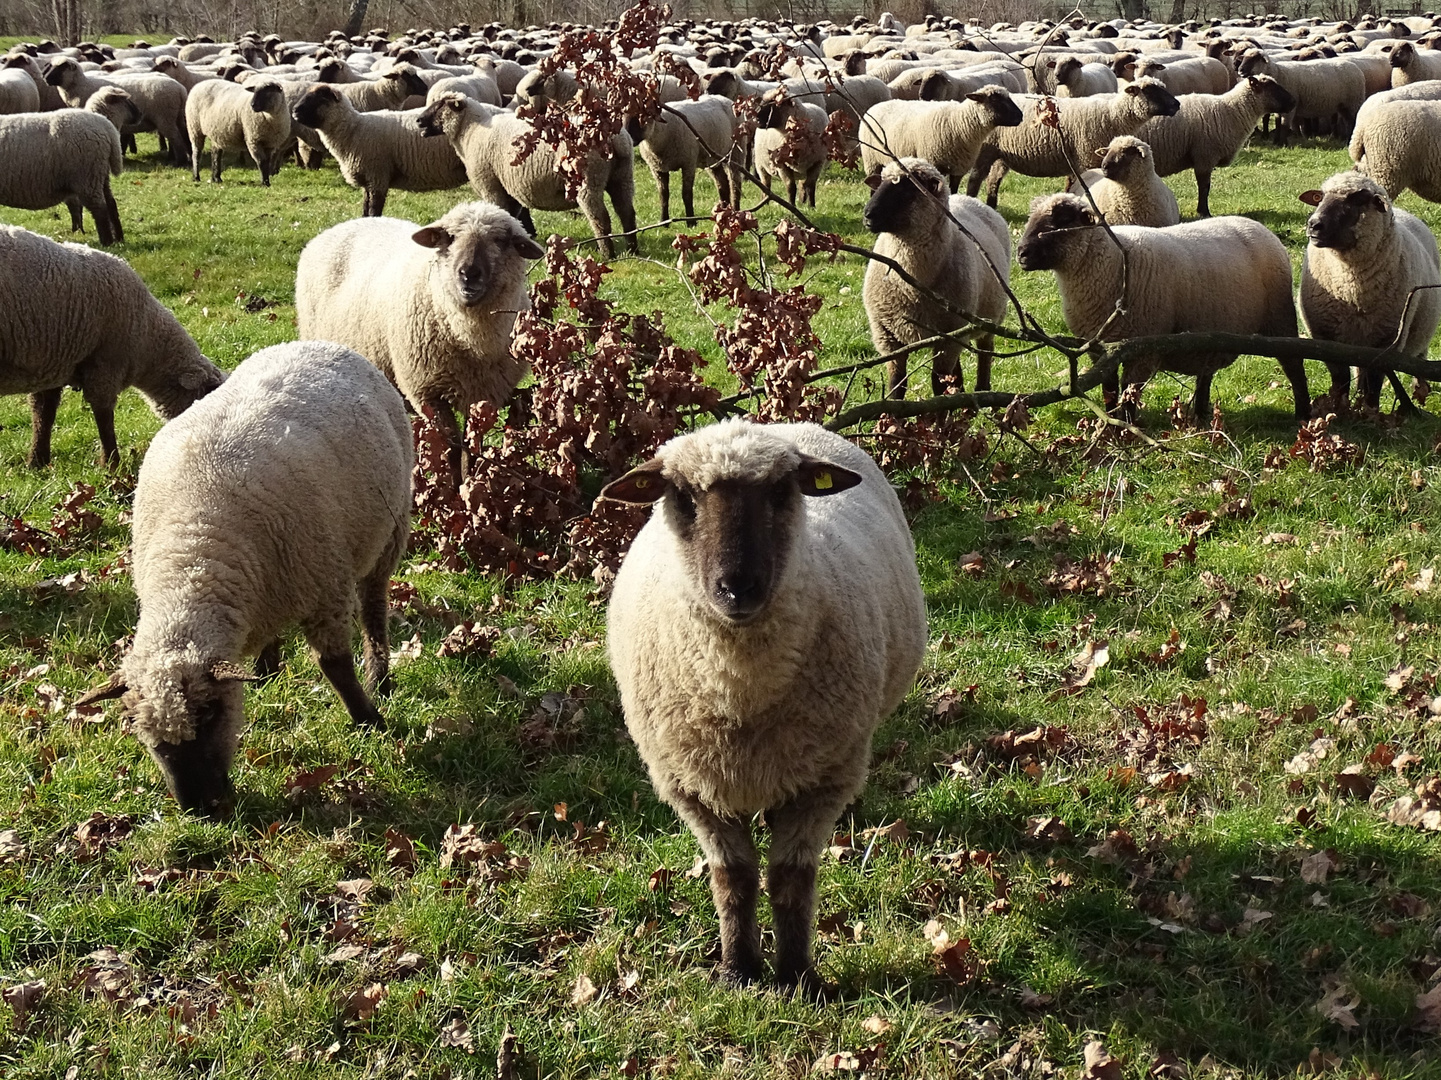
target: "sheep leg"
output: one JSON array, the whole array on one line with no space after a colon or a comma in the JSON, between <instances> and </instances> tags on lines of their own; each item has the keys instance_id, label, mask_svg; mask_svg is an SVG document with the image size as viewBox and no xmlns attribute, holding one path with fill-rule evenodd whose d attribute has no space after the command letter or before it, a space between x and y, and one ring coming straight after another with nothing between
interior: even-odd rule
<instances>
[{"instance_id":1,"label":"sheep leg","mask_svg":"<svg viewBox=\"0 0 1441 1080\"><path fill-rule=\"evenodd\" d=\"M980 392L989 391L991 387L991 371L994 354L994 335L987 334L979 336L976 340L977 358L977 371L975 385L975 391Z\"/></svg>"},{"instance_id":2,"label":"sheep leg","mask_svg":"<svg viewBox=\"0 0 1441 1080\"><path fill-rule=\"evenodd\" d=\"M388 599L391 572L403 551L405 536L400 536L370 575L360 581L358 590L363 641L363 661L366 674L366 685L372 694L388 698L394 686L389 672Z\"/></svg>"},{"instance_id":3,"label":"sheep leg","mask_svg":"<svg viewBox=\"0 0 1441 1080\"><path fill-rule=\"evenodd\" d=\"M94 221L99 241L102 246L108 246L115 242L115 238L110 208L103 196L99 202L83 204L89 210Z\"/></svg>"},{"instance_id":4,"label":"sheep leg","mask_svg":"<svg viewBox=\"0 0 1441 1080\"><path fill-rule=\"evenodd\" d=\"M907 390L908 364L908 353L888 362L887 367L887 397L904 398ZM877 353L883 355L896 351L906 345L883 328L873 327L873 340Z\"/></svg>"},{"instance_id":5,"label":"sheep leg","mask_svg":"<svg viewBox=\"0 0 1441 1080\"><path fill-rule=\"evenodd\" d=\"M370 201L370 209L368 215L376 217L382 216L388 193L388 188L377 188L375 189L369 189Z\"/></svg>"},{"instance_id":6,"label":"sheep leg","mask_svg":"<svg viewBox=\"0 0 1441 1080\"><path fill-rule=\"evenodd\" d=\"M105 181L103 191L107 216L110 224L111 242L124 242L124 236L123 227L108 177ZM108 244L102 235L101 239L102 245Z\"/></svg>"},{"instance_id":7,"label":"sheep leg","mask_svg":"<svg viewBox=\"0 0 1441 1080\"><path fill-rule=\"evenodd\" d=\"M1280 360L1280 365L1292 387L1296 419L1303 421L1310 418L1310 394L1304 364L1300 359Z\"/></svg>"},{"instance_id":8,"label":"sheep leg","mask_svg":"<svg viewBox=\"0 0 1441 1080\"><path fill-rule=\"evenodd\" d=\"M579 205L593 232L599 242L599 247L605 259L614 258L615 250L611 234L611 222L609 213L604 202L603 192L587 183L580 192Z\"/></svg>"},{"instance_id":9,"label":"sheep leg","mask_svg":"<svg viewBox=\"0 0 1441 1080\"><path fill-rule=\"evenodd\" d=\"M796 174L787 172L786 176L787 194L790 205L797 205L797 198L798 180Z\"/></svg>"},{"instance_id":10,"label":"sheep leg","mask_svg":"<svg viewBox=\"0 0 1441 1080\"><path fill-rule=\"evenodd\" d=\"M816 190L820 174L824 165L824 160L807 173L804 189L808 205L814 210L816 204Z\"/></svg>"},{"instance_id":11,"label":"sheep leg","mask_svg":"<svg viewBox=\"0 0 1441 1080\"><path fill-rule=\"evenodd\" d=\"M717 200L720 205L729 207L731 203L730 182L728 174L724 166L716 165L708 169L717 187Z\"/></svg>"},{"instance_id":12,"label":"sheep leg","mask_svg":"<svg viewBox=\"0 0 1441 1080\"><path fill-rule=\"evenodd\" d=\"M1382 370L1373 367L1362 369L1358 380L1364 407L1372 409L1379 409L1380 403L1380 396L1385 374Z\"/></svg>"},{"instance_id":13,"label":"sheep leg","mask_svg":"<svg viewBox=\"0 0 1441 1080\"><path fill-rule=\"evenodd\" d=\"M114 469L119 463L118 445L114 421L115 398L111 397L103 399L93 396L87 389L84 396L93 414L101 447L101 463Z\"/></svg>"},{"instance_id":14,"label":"sheep leg","mask_svg":"<svg viewBox=\"0 0 1441 1080\"><path fill-rule=\"evenodd\" d=\"M448 402L438 397L432 397L422 400L422 410L428 405L434 423L440 428L446 439L448 448L447 457L452 487L457 490L465 477L462 469L463 433L454 411Z\"/></svg>"},{"instance_id":15,"label":"sheep leg","mask_svg":"<svg viewBox=\"0 0 1441 1080\"><path fill-rule=\"evenodd\" d=\"M811 940L815 917L817 866L820 852L850 797L847 792L833 786L801 793L783 806L766 810L765 819L772 836L768 856L766 881L772 909L776 946L775 969L778 982L788 986L813 984L815 979L811 956Z\"/></svg>"},{"instance_id":16,"label":"sheep leg","mask_svg":"<svg viewBox=\"0 0 1441 1080\"><path fill-rule=\"evenodd\" d=\"M280 673L282 661L280 641L275 639L261 649L256 658L254 666L255 675L262 681L268 681Z\"/></svg>"},{"instance_id":17,"label":"sheep leg","mask_svg":"<svg viewBox=\"0 0 1441 1080\"><path fill-rule=\"evenodd\" d=\"M638 253L638 238L634 205L634 184L633 173L630 169L613 168L606 184L606 193L610 198L625 237L628 250L633 253Z\"/></svg>"},{"instance_id":18,"label":"sheep leg","mask_svg":"<svg viewBox=\"0 0 1441 1080\"><path fill-rule=\"evenodd\" d=\"M317 648L319 666L340 697L353 722L358 726L384 729L383 718L364 690L357 676L353 657L347 648L340 651L322 651Z\"/></svg>"},{"instance_id":19,"label":"sheep leg","mask_svg":"<svg viewBox=\"0 0 1441 1080\"><path fill-rule=\"evenodd\" d=\"M32 443L27 464L33 468L41 468L50 465L52 430L64 387L59 387L30 394L32 418Z\"/></svg>"},{"instance_id":20,"label":"sheep leg","mask_svg":"<svg viewBox=\"0 0 1441 1080\"><path fill-rule=\"evenodd\" d=\"M964 380L959 363L959 349L953 344L947 344L937 348L933 352L931 379L933 396L941 396L953 387L957 392L964 392Z\"/></svg>"},{"instance_id":21,"label":"sheep leg","mask_svg":"<svg viewBox=\"0 0 1441 1080\"><path fill-rule=\"evenodd\" d=\"M978 195L982 181L986 178L992 166L997 161L997 152L992 148L988 148L983 146L967 179L966 194L973 198Z\"/></svg>"},{"instance_id":22,"label":"sheep leg","mask_svg":"<svg viewBox=\"0 0 1441 1080\"><path fill-rule=\"evenodd\" d=\"M83 224L82 204L79 197L66 198L65 203L70 213L71 221L71 232L84 232ZM97 230L100 224L97 219Z\"/></svg>"},{"instance_id":23,"label":"sheep leg","mask_svg":"<svg viewBox=\"0 0 1441 1080\"><path fill-rule=\"evenodd\" d=\"M1203 170L1197 167L1194 171L1198 194L1197 211L1198 217L1208 217L1212 215L1209 206L1209 197L1212 174L1211 170Z\"/></svg>"},{"instance_id":24,"label":"sheep leg","mask_svg":"<svg viewBox=\"0 0 1441 1080\"><path fill-rule=\"evenodd\" d=\"M1198 430L1204 430L1210 427L1212 416L1211 389L1213 373L1197 375L1196 384L1192 402L1193 422Z\"/></svg>"},{"instance_id":25,"label":"sheep leg","mask_svg":"<svg viewBox=\"0 0 1441 1080\"><path fill-rule=\"evenodd\" d=\"M1003 160L997 159L991 167L987 176L987 187L986 204L992 208L997 207L999 190L1002 183L1010 168Z\"/></svg>"},{"instance_id":26,"label":"sheep leg","mask_svg":"<svg viewBox=\"0 0 1441 1080\"><path fill-rule=\"evenodd\" d=\"M694 190L696 171L693 166L682 167L681 173L682 177L682 200L685 212L687 225L694 226L697 222L694 206Z\"/></svg>"},{"instance_id":27,"label":"sheep leg","mask_svg":"<svg viewBox=\"0 0 1441 1080\"><path fill-rule=\"evenodd\" d=\"M192 170L192 177L194 182L200 182L200 155L204 149L206 138L204 132L197 132L192 137L194 149L191 162Z\"/></svg>"},{"instance_id":28,"label":"sheep leg","mask_svg":"<svg viewBox=\"0 0 1441 1080\"><path fill-rule=\"evenodd\" d=\"M737 984L746 984L756 981L762 974L760 930L756 915L759 891L759 859L747 821L735 818L722 818L707 807L694 795L672 788L667 799L697 839L710 865L712 895L719 919L722 959L715 973L720 980Z\"/></svg>"},{"instance_id":29,"label":"sheep leg","mask_svg":"<svg viewBox=\"0 0 1441 1080\"><path fill-rule=\"evenodd\" d=\"M670 221L670 173L658 170L654 175L656 183L660 208L659 223L664 224Z\"/></svg>"},{"instance_id":30,"label":"sheep leg","mask_svg":"<svg viewBox=\"0 0 1441 1080\"><path fill-rule=\"evenodd\" d=\"M222 183L222 162L223 152L218 143L212 146L211 153L211 183Z\"/></svg>"},{"instance_id":31,"label":"sheep leg","mask_svg":"<svg viewBox=\"0 0 1441 1080\"><path fill-rule=\"evenodd\" d=\"M1339 404L1347 402L1350 396L1352 380L1352 373L1349 365L1339 364L1326 364L1331 376L1331 385L1329 394L1333 401Z\"/></svg>"}]
</instances>

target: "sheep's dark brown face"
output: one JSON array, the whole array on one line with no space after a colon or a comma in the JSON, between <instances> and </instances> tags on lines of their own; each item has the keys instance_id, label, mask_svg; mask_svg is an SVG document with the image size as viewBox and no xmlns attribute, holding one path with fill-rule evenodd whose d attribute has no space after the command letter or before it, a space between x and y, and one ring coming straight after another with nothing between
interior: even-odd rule
<instances>
[{"instance_id":1,"label":"sheep's dark brown face","mask_svg":"<svg viewBox=\"0 0 1441 1080\"><path fill-rule=\"evenodd\" d=\"M986 109L991 122L996 127L1017 127L1023 122L1023 113L1007 90L1000 87L986 87L967 95L967 99L982 104Z\"/></svg>"},{"instance_id":2,"label":"sheep's dark brown face","mask_svg":"<svg viewBox=\"0 0 1441 1080\"><path fill-rule=\"evenodd\" d=\"M466 103L463 95L455 92L449 92L442 95L423 109L417 119L417 125L423 137L435 137L445 135L448 123L455 124L466 110Z\"/></svg>"},{"instance_id":3,"label":"sheep's dark brown face","mask_svg":"<svg viewBox=\"0 0 1441 1080\"><path fill-rule=\"evenodd\" d=\"M417 244L435 250L449 291L461 307L473 308L484 304L489 298L498 268L511 258L513 252L528 260L538 259L544 254L543 249L525 234L517 220L512 230L506 231L490 227L466 230L455 236L438 222L416 232L412 238Z\"/></svg>"},{"instance_id":4,"label":"sheep's dark brown face","mask_svg":"<svg viewBox=\"0 0 1441 1080\"><path fill-rule=\"evenodd\" d=\"M1343 195L1336 193L1305 192L1300 196L1303 202L1317 207L1307 220L1307 234L1310 242L1314 247L1345 252L1354 249L1358 242L1358 230L1367 214L1389 214L1389 207L1384 198L1372 191L1359 190Z\"/></svg>"},{"instance_id":5,"label":"sheep's dark brown face","mask_svg":"<svg viewBox=\"0 0 1441 1080\"><path fill-rule=\"evenodd\" d=\"M270 112L284 107L284 93L280 86L274 83L263 83L251 91L251 109L256 112Z\"/></svg>"},{"instance_id":6,"label":"sheep's dark brown face","mask_svg":"<svg viewBox=\"0 0 1441 1080\"><path fill-rule=\"evenodd\" d=\"M919 216L928 221L934 221L935 213L924 213L933 199L945 199L948 194L944 178L924 172L912 172L891 179L875 173L866 180L873 192L863 211L863 222L866 228L875 234L890 233L905 234L911 227L915 218Z\"/></svg>"},{"instance_id":7,"label":"sheep's dark brown face","mask_svg":"<svg viewBox=\"0 0 1441 1080\"><path fill-rule=\"evenodd\" d=\"M932 101L948 99L951 84L948 78L943 72L933 71L925 76L921 81L918 93L919 100Z\"/></svg>"},{"instance_id":8,"label":"sheep's dark brown face","mask_svg":"<svg viewBox=\"0 0 1441 1080\"><path fill-rule=\"evenodd\" d=\"M1130 145L1106 150L1099 167L1106 178L1118 182L1124 182L1138 163L1144 159L1144 155L1139 147Z\"/></svg>"},{"instance_id":9,"label":"sheep's dark brown face","mask_svg":"<svg viewBox=\"0 0 1441 1080\"><path fill-rule=\"evenodd\" d=\"M1144 112L1149 116L1174 116L1180 111L1180 104L1177 98L1162 84L1154 80L1136 81L1125 88L1124 93L1141 98L1144 103Z\"/></svg>"},{"instance_id":10,"label":"sheep's dark brown face","mask_svg":"<svg viewBox=\"0 0 1441 1080\"><path fill-rule=\"evenodd\" d=\"M234 741L227 736L223 705L217 699L195 705L196 738L178 743L160 742L147 748L160 769L168 789L183 810L219 819L229 817L234 813L235 791L230 776L230 766L234 751Z\"/></svg>"},{"instance_id":11,"label":"sheep's dark brown face","mask_svg":"<svg viewBox=\"0 0 1441 1080\"><path fill-rule=\"evenodd\" d=\"M307 92L293 110L293 119L301 124L318 129L323 126L325 113L340 102L341 95L329 85L322 84L316 86Z\"/></svg>"},{"instance_id":12,"label":"sheep's dark brown face","mask_svg":"<svg viewBox=\"0 0 1441 1080\"><path fill-rule=\"evenodd\" d=\"M1296 98L1270 76L1264 75L1248 76L1248 82L1253 91L1257 94L1267 111L1271 113L1287 113L1297 106Z\"/></svg>"},{"instance_id":13,"label":"sheep's dark brown face","mask_svg":"<svg viewBox=\"0 0 1441 1080\"><path fill-rule=\"evenodd\" d=\"M799 537L804 513L801 497L832 495L862 482L858 474L815 458L802 457L796 470L764 482L723 479L702 490L679 477L665 477L661 460L655 458L604 488L600 497L641 505L664 499L660 512L677 539L690 577L710 608L726 623L737 627L757 620L767 609Z\"/></svg>"},{"instance_id":14,"label":"sheep's dark brown face","mask_svg":"<svg viewBox=\"0 0 1441 1080\"><path fill-rule=\"evenodd\" d=\"M49 70L44 77L46 83L53 86L62 86L80 70L69 58L65 58L52 64Z\"/></svg>"},{"instance_id":15,"label":"sheep's dark brown face","mask_svg":"<svg viewBox=\"0 0 1441 1080\"><path fill-rule=\"evenodd\" d=\"M1017 249L1017 260L1023 271L1055 270L1065 259L1066 238L1077 230L1093 228L1097 223L1096 218L1079 198L1069 196L1048 202L1045 208L1033 214L1026 226Z\"/></svg>"}]
</instances>

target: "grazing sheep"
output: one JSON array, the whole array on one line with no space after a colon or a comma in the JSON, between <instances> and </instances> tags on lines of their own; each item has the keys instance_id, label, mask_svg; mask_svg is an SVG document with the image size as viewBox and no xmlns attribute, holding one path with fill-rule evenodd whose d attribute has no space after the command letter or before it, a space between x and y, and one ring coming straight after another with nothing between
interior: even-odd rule
<instances>
[{"instance_id":1,"label":"grazing sheep","mask_svg":"<svg viewBox=\"0 0 1441 1080\"><path fill-rule=\"evenodd\" d=\"M1441 289L1426 288L1411 294L1417 286L1441 286L1441 260L1433 234L1424 222L1392 204L1376 181L1354 172L1343 172L1328 179L1321 189L1304 192L1300 201L1316 208L1306 223L1309 240L1302 266L1299 295L1301 318L1313 338L1379 348L1395 345L1403 356L1424 358L1441 318ZM1359 378L1364 405L1378 407L1384 371L1374 368L1364 369ZM1350 395L1351 372L1346 365L1328 365L1332 378L1331 396L1340 404Z\"/></svg>"},{"instance_id":2,"label":"grazing sheep","mask_svg":"<svg viewBox=\"0 0 1441 1080\"><path fill-rule=\"evenodd\" d=\"M1137 129L1134 136L1150 144L1156 173L1164 177L1190 168L1194 173L1198 192L1197 213L1203 217L1210 216L1209 199L1212 174L1216 168L1230 165L1249 139L1261 117L1271 113L1284 114L1295 108L1295 97L1269 75L1255 75L1239 78L1235 86L1221 95L1190 94L1179 97L1177 114L1149 120Z\"/></svg>"},{"instance_id":3,"label":"grazing sheep","mask_svg":"<svg viewBox=\"0 0 1441 1080\"><path fill-rule=\"evenodd\" d=\"M361 112L330 83L313 86L294 109L294 120L317 131L327 150L336 158L346 183L363 189L362 216L381 216L389 190L426 191L453 188L466 182L466 168L446 141L427 140L420 124L422 110Z\"/></svg>"},{"instance_id":4,"label":"grazing sheep","mask_svg":"<svg viewBox=\"0 0 1441 1080\"><path fill-rule=\"evenodd\" d=\"M762 975L761 937L756 918L760 860L751 835L751 819L763 810L771 838L766 878L776 935L775 975L782 984L810 983L817 862L840 814L864 785L873 730L906 697L927 644L926 617L910 533L895 492L871 458L842 438L811 424L761 426L734 419L670 441L651 460L603 489L603 497L638 505L660 502L628 553L615 582L608 614L609 652L628 726L655 787L695 835L710 865L712 892L721 925L720 977L743 984Z\"/></svg>"},{"instance_id":5,"label":"grazing sheep","mask_svg":"<svg viewBox=\"0 0 1441 1080\"><path fill-rule=\"evenodd\" d=\"M1023 271L1054 270L1067 323L1072 332L1087 339L1103 331L1101 341L1206 330L1277 336L1296 336L1290 257L1283 243L1259 223L1240 217L1219 217L1157 229L1118 225L1112 231L1125 250L1127 292L1124 311L1114 319L1123 284L1123 255L1084 200L1068 193L1035 200L1016 254ZM1210 387L1214 374L1236 360L1235 354L1205 354L1191 357L1147 357L1127 365L1124 376L1128 386L1140 386L1158 369L1196 376L1193 416L1205 425L1211 414ZM1291 383L1297 419L1307 419L1310 405L1304 365L1298 360L1281 360L1281 366ZM1120 393L1115 373L1103 385L1108 405L1115 406ZM1133 419L1136 407L1129 400L1122 403L1123 413Z\"/></svg>"},{"instance_id":6,"label":"grazing sheep","mask_svg":"<svg viewBox=\"0 0 1441 1080\"><path fill-rule=\"evenodd\" d=\"M81 208L91 211L100 243L106 247L125 239L109 178L122 172L123 164L119 132L108 118L95 112L68 108L56 111L0 117L0 205L39 211L65 202L70 212L72 231L83 231Z\"/></svg>"},{"instance_id":7,"label":"grazing sheep","mask_svg":"<svg viewBox=\"0 0 1441 1080\"><path fill-rule=\"evenodd\" d=\"M688 224L695 224L694 183L698 167L708 168L716 184L719 202L739 208L744 154L736 143L737 121L731 100L718 95L705 95L698 99L677 102L664 106L654 119L643 125L632 121L627 124L627 131L655 179L659 197L661 222L670 221L670 173L679 169L682 175L682 199Z\"/></svg>"},{"instance_id":8,"label":"grazing sheep","mask_svg":"<svg viewBox=\"0 0 1441 1080\"><path fill-rule=\"evenodd\" d=\"M1148 144L1134 136L1117 136L1107 147L1096 150L1102 164L1099 169L1089 171L1082 177L1096 206L1104 214L1108 224L1161 227L1178 224L1181 219L1177 201L1170 189L1157 175L1154 167L1152 151Z\"/></svg>"},{"instance_id":9,"label":"grazing sheep","mask_svg":"<svg viewBox=\"0 0 1441 1080\"><path fill-rule=\"evenodd\" d=\"M29 393L32 412L32 444L27 462L34 468L50 464L51 435L62 392L67 385L79 387L94 416L105 463L115 465L120 460L114 425L114 407L121 391L133 386L145 396L156 414L171 420L223 382L222 372L207 360L167 308L154 298L132 268L120 258L80 245L62 244L17 227L0 226L0 359L0 393ZM108 122L86 113L67 110L41 118L77 116L108 127ZM12 160L0 139L0 163ZM118 139L111 143L118 156Z\"/></svg>"},{"instance_id":10,"label":"grazing sheep","mask_svg":"<svg viewBox=\"0 0 1441 1080\"><path fill-rule=\"evenodd\" d=\"M1390 52L1389 59L1392 68L1390 85L1394 88L1417 82L1441 79L1441 53L1430 50L1418 50L1414 44L1408 41L1399 42Z\"/></svg>"},{"instance_id":11,"label":"grazing sheep","mask_svg":"<svg viewBox=\"0 0 1441 1080\"><path fill-rule=\"evenodd\" d=\"M1364 127L1358 125L1350 145L1350 154L1360 171L1374 179L1392 201L1408 188L1427 201L1441 202L1441 100L1407 99L1384 102L1368 112Z\"/></svg>"},{"instance_id":12,"label":"grazing sheep","mask_svg":"<svg viewBox=\"0 0 1441 1080\"><path fill-rule=\"evenodd\" d=\"M1006 89L990 85L967 94L965 100L957 102L914 102L893 100L873 106L862 119L860 134L863 171L872 175L897 158L914 157L929 161L949 177L952 191L956 191L962 178L974 167L980 148L996 127L1015 127L1023 121L1021 110Z\"/></svg>"},{"instance_id":13,"label":"grazing sheep","mask_svg":"<svg viewBox=\"0 0 1441 1080\"><path fill-rule=\"evenodd\" d=\"M420 113L419 131L453 148L475 193L515 215L532 236L535 232L529 209L562 210L580 208L599 241L600 250L607 259L614 255L610 217L603 198L608 194L620 220L626 246L637 251L634 203L633 144L629 135L620 131L611 141L613 157L592 156L587 163L586 177L576 200L569 197L552 148L541 142L524 162L515 165L516 141L532 132L531 124L502 109L485 105L457 93L447 93Z\"/></svg>"},{"instance_id":14,"label":"grazing sheep","mask_svg":"<svg viewBox=\"0 0 1441 1080\"><path fill-rule=\"evenodd\" d=\"M221 183L223 151L246 151L258 168L262 185L268 186L291 139L291 121L282 85L272 80L253 80L242 86L221 80L211 80L197 86L190 92L186 106L187 132L192 145L192 177L198 183L200 176L200 156L209 137L211 144L211 182Z\"/></svg>"},{"instance_id":15,"label":"grazing sheep","mask_svg":"<svg viewBox=\"0 0 1441 1080\"><path fill-rule=\"evenodd\" d=\"M949 307L922 293L881 262L869 261L864 281L863 298L875 348L883 355L937 334L958 331L969 325L968 313L995 323L1005 319L1010 262L1010 233L1001 215L974 199L959 195L951 197L944 175L931 164L916 158L905 158L866 178L873 192L864 210L864 226L877 235L874 251L900 264L912 278L949 301ZM965 387L958 363L961 339L957 337L935 347L931 379L933 394L946 393L948 379L954 378L957 390ZM994 335L980 333L973 336L977 343L976 390L989 390ZM891 395L905 396L908 358L890 361L888 383Z\"/></svg>"},{"instance_id":16,"label":"grazing sheep","mask_svg":"<svg viewBox=\"0 0 1441 1080\"><path fill-rule=\"evenodd\" d=\"M142 116L132 97L124 90L118 87L106 87L91 96L85 107L85 111L102 116L114 126L117 133L127 128L133 127L142 121Z\"/></svg>"},{"instance_id":17,"label":"grazing sheep","mask_svg":"<svg viewBox=\"0 0 1441 1080\"><path fill-rule=\"evenodd\" d=\"M135 734L160 767L168 788L183 809L222 817L233 811L234 790L228 774L243 723L243 683L255 679L238 661L258 652L257 670L262 676L278 669L280 635L297 623L355 723L379 728L384 721L356 676L351 644L356 613L362 622L367 682L371 693L389 693L388 587L408 540L413 456L411 431L399 394L358 354L330 342L301 341L265 348L241 364L222 388L156 434L139 472L133 511L133 577L141 611L133 645L109 683L80 699L91 702L122 695Z\"/></svg>"},{"instance_id":18,"label":"grazing sheep","mask_svg":"<svg viewBox=\"0 0 1441 1080\"><path fill-rule=\"evenodd\" d=\"M183 165L190 154L185 127L186 88L174 79L156 72L142 73L115 73L103 76L83 70L73 58L61 57L54 61L45 77L47 83L57 87L67 105L81 109L92 95L105 86L118 86L130 93L144 118L144 129L154 129L168 148L173 164Z\"/></svg>"},{"instance_id":19,"label":"grazing sheep","mask_svg":"<svg viewBox=\"0 0 1441 1080\"><path fill-rule=\"evenodd\" d=\"M991 132L981 146L967 184L967 195L976 196L983 178L987 179L987 205L996 206L999 188L1007 172L1013 169L1028 176L1065 177L1091 159L1096 148L1107 145L1114 136L1132 133L1153 116L1174 116L1180 107L1175 97L1155 79L1138 79L1119 92L1074 99L1045 99L1027 94L1022 100L1023 122L1015 128L998 127ZM1050 110L1045 101L1053 102L1060 127L1054 127L1046 122Z\"/></svg>"},{"instance_id":20,"label":"grazing sheep","mask_svg":"<svg viewBox=\"0 0 1441 1080\"><path fill-rule=\"evenodd\" d=\"M0 115L36 112L40 107L40 95L30 75L20 67L0 67Z\"/></svg>"},{"instance_id":21,"label":"grazing sheep","mask_svg":"<svg viewBox=\"0 0 1441 1080\"><path fill-rule=\"evenodd\" d=\"M395 219L356 219L322 232L302 250L297 269L296 305L299 336L337 341L356 349L388 377L418 412L429 406L450 441L452 470L459 476L463 427L471 405L480 399L502 405L529 368L509 351L515 314L529 308L526 286L527 262L544 254L512 215L491 204L479 201L459 205L426 227Z\"/></svg>"},{"instance_id":22,"label":"grazing sheep","mask_svg":"<svg viewBox=\"0 0 1441 1080\"><path fill-rule=\"evenodd\" d=\"M1150 57L1142 58L1134 67L1134 78L1152 77L1161 82L1176 96L1196 94L1220 95L1232 88L1233 78L1228 68L1218 60L1205 56L1191 56L1185 59L1162 62Z\"/></svg>"},{"instance_id":23,"label":"grazing sheep","mask_svg":"<svg viewBox=\"0 0 1441 1080\"><path fill-rule=\"evenodd\" d=\"M828 158L824 137L828 116L822 107L786 96L783 89L766 95L757 114L757 127L753 137L754 169L768 193L774 178L783 178L786 182L789 202L796 204L798 182L802 185L804 200L814 207L816 202L816 184Z\"/></svg>"}]
</instances>

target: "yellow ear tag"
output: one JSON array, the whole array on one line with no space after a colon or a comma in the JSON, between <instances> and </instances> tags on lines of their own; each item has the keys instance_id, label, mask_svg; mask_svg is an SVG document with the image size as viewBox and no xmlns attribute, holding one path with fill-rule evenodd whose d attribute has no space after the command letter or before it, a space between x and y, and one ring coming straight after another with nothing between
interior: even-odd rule
<instances>
[{"instance_id":1,"label":"yellow ear tag","mask_svg":"<svg viewBox=\"0 0 1441 1080\"><path fill-rule=\"evenodd\" d=\"M828 472L818 472L813 479L813 486L818 490L830 490L833 486L832 475Z\"/></svg>"}]
</instances>

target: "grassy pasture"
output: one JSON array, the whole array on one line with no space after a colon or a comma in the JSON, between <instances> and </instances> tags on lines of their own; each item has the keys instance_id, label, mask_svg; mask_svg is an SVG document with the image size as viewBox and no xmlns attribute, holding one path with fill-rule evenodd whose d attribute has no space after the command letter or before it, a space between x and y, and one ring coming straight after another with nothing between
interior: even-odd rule
<instances>
[{"instance_id":1,"label":"grassy pasture","mask_svg":"<svg viewBox=\"0 0 1441 1080\"><path fill-rule=\"evenodd\" d=\"M1436 416L1392 428L1356 420L1332 429L1366 450L1361 466L1314 471L1267 457L1294 440L1288 389L1273 363L1250 358L1215 381L1230 442L1166 441L1191 453L1130 447L1090 461L1065 441L1088 411L1060 407L937 482L943 497L914 516L933 639L916 691L878 733L872 778L822 865L818 963L837 993L823 1004L711 984L715 920L693 840L654 796L624 728L603 652L604 609L589 582L520 583L427 569L421 554L401 571L415 595L396 610L395 648L416 639L420 656L399 662L386 736L357 734L298 642L280 679L249 691L236 820L218 825L181 816L115 707L72 719L68 703L110 670L137 614L120 558L127 544L126 488L94 465L95 430L76 393L65 395L50 471L26 470L29 418L23 397L0 400L0 514L49 529L55 505L77 481L96 486L101 526L44 557L0 547L0 829L15 832L0 848L0 988L45 981L39 1001L0 1007L0 1076L456 1077L488 1074L507 1024L523 1050L515 1076L799 1076L837 1060L904 1077L1079 1075L1084 1044L1104 1038L1123 1076L1231 1076L1439 1076L1436 1038L1415 1005L1441 961L1437 835L1387 821L1393 800L1441 769L1432 701L1438 664ZM335 171L283 170L270 190L233 165L223 186L194 184L145 138L116 192L129 240L117 249L223 367L294 335L293 264L309 238L360 208ZM1347 164L1343 147L1323 144L1281 151L1257 147L1216 178L1213 209L1255 215L1301 256L1306 209L1294 197ZM717 356L709 325L674 271L668 231L651 231L604 285L623 311L662 310L677 339ZM815 269L826 364L869 356L857 259ZM818 223L862 244L860 182L835 171L821 185ZM507 631L490 656L439 659L435 649L457 619L477 617ZM125 396L117 421L130 475L158 424L136 395ZM1042 354L997 363L1000 387L1050 386L1063 364ZM1063 329L1051 275L1015 273L1017 292L1051 327ZM463 196L395 192L388 212L424 223ZM1081 647L1106 640L1109 660L1077 694L1058 694ZM1147 393L1145 425L1157 434L1183 381L1160 376ZM63 211L0 211L0 219L66 240ZM1018 229L1030 198L1054 185L1010 177L1001 207ZM950 973L937 967L929 923L972 946ZM446 860L446 829L460 823L497 846ZM540 230L586 236L581 218L539 214ZM1099 588L1065 569L1116 560ZM1033 752L997 735L1055 728ZM641 223L656 219L653 184L638 178ZM1203 521L1194 559L1168 558ZM1438 226L1436 208L1407 196L1401 203ZM1194 185L1178 177L1182 208L1194 207Z\"/></svg>"}]
</instances>

